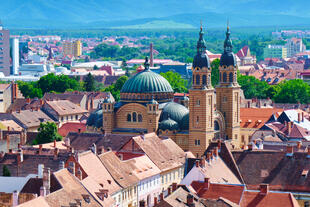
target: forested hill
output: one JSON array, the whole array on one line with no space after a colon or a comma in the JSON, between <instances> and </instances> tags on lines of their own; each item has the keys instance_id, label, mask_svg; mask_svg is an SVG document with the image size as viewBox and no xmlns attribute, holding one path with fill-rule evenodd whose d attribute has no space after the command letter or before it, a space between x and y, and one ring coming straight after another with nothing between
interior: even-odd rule
<instances>
[{"instance_id":1,"label":"forested hill","mask_svg":"<svg viewBox=\"0 0 310 207\"><path fill-rule=\"evenodd\" d=\"M130 27L134 28L145 27L175 27L182 28L197 27L201 19L206 24L211 27L221 26L225 24L227 18L229 18L232 25L239 26L253 26L307 24L310 22L310 1L304 0L282 0L281 3L277 0L218 0L214 1L200 0L158 0L154 1L138 0L53 0L10 0L1 2L0 13L0 17L5 26L15 28L77 28L82 27L86 28L119 27Z\"/></svg>"}]
</instances>

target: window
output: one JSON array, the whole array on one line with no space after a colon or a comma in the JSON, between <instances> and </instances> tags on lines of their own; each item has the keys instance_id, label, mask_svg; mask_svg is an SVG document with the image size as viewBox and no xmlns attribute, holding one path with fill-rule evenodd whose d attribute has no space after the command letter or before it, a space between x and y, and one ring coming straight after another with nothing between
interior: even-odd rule
<instances>
[{"instance_id":1,"label":"window","mask_svg":"<svg viewBox=\"0 0 310 207\"><path fill-rule=\"evenodd\" d=\"M196 75L196 85L199 85L200 83L200 76L198 75Z\"/></svg>"},{"instance_id":2,"label":"window","mask_svg":"<svg viewBox=\"0 0 310 207\"><path fill-rule=\"evenodd\" d=\"M200 145L200 140L195 140L195 145L198 146Z\"/></svg>"},{"instance_id":3,"label":"window","mask_svg":"<svg viewBox=\"0 0 310 207\"><path fill-rule=\"evenodd\" d=\"M110 105L108 105L108 110L110 110Z\"/></svg>"},{"instance_id":4,"label":"window","mask_svg":"<svg viewBox=\"0 0 310 207\"><path fill-rule=\"evenodd\" d=\"M77 121L78 119L78 115L77 114L75 118L76 118Z\"/></svg>"},{"instance_id":5,"label":"window","mask_svg":"<svg viewBox=\"0 0 310 207\"><path fill-rule=\"evenodd\" d=\"M225 71L223 74L223 82L227 82L227 75Z\"/></svg>"},{"instance_id":6,"label":"window","mask_svg":"<svg viewBox=\"0 0 310 207\"><path fill-rule=\"evenodd\" d=\"M136 112L133 112L132 117L132 121L135 122L137 121L137 116Z\"/></svg>"},{"instance_id":7,"label":"window","mask_svg":"<svg viewBox=\"0 0 310 207\"><path fill-rule=\"evenodd\" d=\"M225 95L223 98L223 102L226 103L227 101L227 97Z\"/></svg>"},{"instance_id":8,"label":"window","mask_svg":"<svg viewBox=\"0 0 310 207\"><path fill-rule=\"evenodd\" d=\"M155 105L154 107L153 105L153 111L157 110L156 109Z\"/></svg>"},{"instance_id":9,"label":"window","mask_svg":"<svg viewBox=\"0 0 310 207\"><path fill-rule=\"evenodd\" d=\"M142 122L142 115L140 114L138 114L138 122Z\"/></svg>"},{"instance_id":10,"label":"window","mask_svg":"<svg viewBox=\"0 0 310 207\"><path fill-rule=\"evenodd\" d=\"M206 79L206 75L203 75L202 82L203 85L206 85L207 81Z\"/></svg>"},{"instance_id":11,"label":"window","mask_svg":"<svg viewBox=\"0 0 310 207\"><path fill-rule=\"evenodd\" d=\"M200 123L199 122L199 116L197 116L196 119L196 124Z\"/></svg>"},{"instance_id":12,"label":"window","mask_svg":"<svg viewBox=\"0 0 310 207\"><path fill-rule=\"evenodd\" d=\"M131 122L131 114L127 114L127 122Z\"/></svg>"},{"instance_id":13,"label":"window","mask_svg":"<svg viewBox=\"0 0 310 207\"><path fill-rule=\"evenodd\" d=\"M304 207L310 207L310 202L309 201L305 201L304 203Z\"/></svg>"},{"instance_id":14,"label":"window","mask_svg":"<svg viewBox=\"0 0 310 207\"><path fill-rule=\"evenodd\" d=\"M229 74L229 82L233 82L233 73L231 71Z\"/></svg>"},{"instance_id":15,"label":"window","mask_svg":"<svg viewBox=\"0 0 310 207\"><path fill-rule=\"evenodd\" d=\"M241 140L244 144L245 141L245 137L246 136L242 135Z\"/></svg>"},{"instance_id":16,"label":"window","mask_svg":"<svg viewBox=\"0 0 310 207\"><path fill-rule=\"evenodd\" d=\"M235 135L235 139L238 139L238 137L236 133Z\"/></svg>"},{"instance_id":17,"label":"window","mask_svg":"<svg viewBox=\"0 0 310 207\"><path fill-rule=\"evenodd\" d=\"M200 101L201 100L197 99L196 104L198 106L200 106Z\"/></svg>"}]
</instances>

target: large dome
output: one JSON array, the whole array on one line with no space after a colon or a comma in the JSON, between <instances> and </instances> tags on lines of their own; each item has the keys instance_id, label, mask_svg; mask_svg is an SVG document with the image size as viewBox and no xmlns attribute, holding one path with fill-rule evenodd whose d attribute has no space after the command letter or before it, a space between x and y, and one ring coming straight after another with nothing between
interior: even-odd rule
<instances>
[{"instance_id":1,"label":"large dome","mask_svg":"<svg viewBox=\"0 0 310 207\"><path fill-rule=\"evenodd\" d=\"M151 71L149 68L148 58L146 58L145 64L145 68L142 72L138 73L128 80L126 81L121 90L120 98L122 102L138 102L147 103L153 99L160 103L172 101L174 95L172 87L166 79L160 75L156 73Z\"/></svg>"},{"instance_id":2,"label":"large dome","mask_svg":"<svg viewBox=\"0 0 310 207\"><path fill-rule=\"evenodd\" d=\"M149 70L144 70L126 81L121 90L121 93L153 93L164 92L169 93L173 92L173 90L171 86L167 80L165 78L158 74Z\"/></svg>"}]
</instances>

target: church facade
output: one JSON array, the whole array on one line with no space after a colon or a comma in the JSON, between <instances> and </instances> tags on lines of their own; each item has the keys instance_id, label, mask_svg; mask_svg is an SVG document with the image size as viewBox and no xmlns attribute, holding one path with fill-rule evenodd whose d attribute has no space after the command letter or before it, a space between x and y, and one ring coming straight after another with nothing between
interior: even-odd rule
<instances>
[{"instance_id":1,"label":"church facade","mask_svg":"<svg viewBox=\"0 0 310 207\"><path fill-rule=\"evenodd\" d=\"M106 99L102 105L101 111L96 113L102 116L103 129L105 133L126 134L140 134L154 132L161 136L167 136L174 140L182 149L190 151L198 157L202 155L212 140L221 139L227 139L231 140L234 146L238 148L241 144L240 139L240 87L237 82L237 62L235 56L232 51L232 45L229 28L227 28L226 37L224 44L224 50L220 60L220 67L219 69L220 81L219 85L214 88L211 83L211 67L210 60L206 52L206 45L201 27L197 44L197 52L193 60L192 77L192 86L189 90L189 98L184 96L183 105L173 102L174 92L168 81L157 73L152 72L149 68L149 63L147 57L145 63L145 69L128 79L121 90L120 101L116 103L110 99ZM95 118L90 116L93 121Z\"/></svg>"}]
</instances>

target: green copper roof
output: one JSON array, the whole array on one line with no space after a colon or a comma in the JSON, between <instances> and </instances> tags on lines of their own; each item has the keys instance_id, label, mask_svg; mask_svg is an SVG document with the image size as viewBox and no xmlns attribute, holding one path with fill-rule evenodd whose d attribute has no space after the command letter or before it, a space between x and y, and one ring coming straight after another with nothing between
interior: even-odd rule
<instances>
[{"instance_id":1,"label":"green copper roof","mask_svg":"<svg viewBox=\"0 0 310 207\"><path fill-rule=\"evenodd\" d=\"M170 102L164 107L161 114L160 121L165 121L163 120L171 119L177 122L179 126L183 129L182 125L187 125L182 123L182 122L187 119L183 117L185 117L189 114L189 110L187 108L180 104L174 102Z\"/></svg>"},{"instance_id":2,"label":"green copper roof","mask_svg":"<svg viewBox=\"0 0 310 207\"><path fill-rule=\"evenodd\" d=\"M148 93L167 92L173 92L173 90L171 86L167 80L165 78L158 74L148 69L145 70L137 74L128 80L126 81L121 90L122 93Z\"/></svg>"},{"instance_id":3,"label":"green copper roof","mask_svg":"<svg viewBox=\"0 0 310 207\"><path fill-rule=\"evenodd\" d=\"M168 119L163 121L159 123L159 129L164 130L178 130L179 128L179 126L177 122L169 118Z\"/></svg>"},{"instance_id":4,"label":"green copper roof","mask_svg":"<svg viewBox=\"0 0 310 207\"><path fill-rule=\"evenodd\" d=\"M103 123L103 113L102 109L97 109L97 110L91 113L87 120L87 123L85 123L89 126L97 127L98 128L102 127Z\"/></svg>"}]
</instances>

